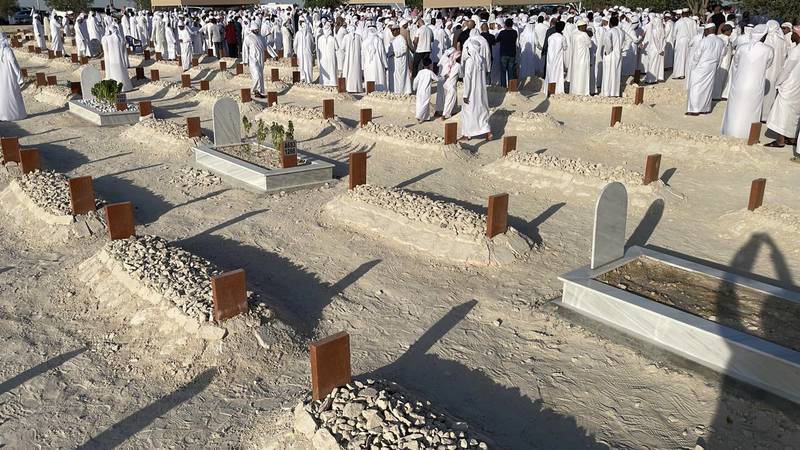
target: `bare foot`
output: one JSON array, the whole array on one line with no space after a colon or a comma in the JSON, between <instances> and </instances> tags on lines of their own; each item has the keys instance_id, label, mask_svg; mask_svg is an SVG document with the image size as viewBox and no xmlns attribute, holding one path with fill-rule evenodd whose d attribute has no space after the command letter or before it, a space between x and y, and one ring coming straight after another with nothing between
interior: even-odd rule
<instances>
[{"instance_id":1,"label":"bare foot","mask_svg":"<svg viewBox=\"0 0 800 450\"><path fill-rule=\"evenodd\" d=\"M471 139L470 138L466 136L462 136L459 140L459 142L467 142Z\"/></svg>"},{"instance_id":2,"label":"bare foot","mask_svg":"<svg viewBox=\"0 0 800 450\"><path fill-rule=\"evenodd\" d=\"M487 133L486 137L486 141L491 141L493 139L493 135L490 131L489 133Z\"/></svg>"}]
</instances>

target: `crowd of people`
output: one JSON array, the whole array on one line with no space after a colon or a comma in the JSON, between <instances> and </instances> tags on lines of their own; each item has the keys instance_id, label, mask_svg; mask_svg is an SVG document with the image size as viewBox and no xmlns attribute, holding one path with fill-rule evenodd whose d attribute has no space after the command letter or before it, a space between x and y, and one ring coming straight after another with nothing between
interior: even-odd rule
<instances>
[{"instance_id":1,"label":"crowd of people","mask_svg":"<svg viewBox=\"0 0 800 450\"><path fill-rule=\"evenodd\" d=\"M368 81L379 91L417 95L417 120L450 119L459 104L458 81L463 81L460 115L463 138L485 136L491 140L487 85L507 86L510 80L517 80L519 88L541 79L541 90L555 89L555 94L621 96L624 83L632 77L639 84L655 84L671 79L685 79L687 116L711 113L715 101L727 100L720 133L741 138L747 137L752 123L763 122L778 136L768 147L796 145L800 112L800 26L771 20L754 25L730 8L715 7L703 14L694 14L687 9L668 11L615 7L598 11L579 11L566 6L548 14L537 9L502 10L426 10L371 7L342 7L335 9L301 9L289 7L216 10L116 11L81 13L52 11L48 14L34 12L33 29L37 46L64 52L64 36L74 37L79 56L106 57L107 77L117 79L130 89L128 53L150 46L168 60L180 60L185 71L190 68L192 57L211 49L214 55L238 58L250 68L253 95L264 98L264 57L296 57L302 82L336 86L339 77L345 78L347 92L363 92ZM5 38L0 39L0 84L19 85L17 64ZM7 105L22 100L14 97L0 105L1 120L14 120L17 108ZM430 114L431 94L435 91L434 114Z\"/></svg>"}]
</instances>

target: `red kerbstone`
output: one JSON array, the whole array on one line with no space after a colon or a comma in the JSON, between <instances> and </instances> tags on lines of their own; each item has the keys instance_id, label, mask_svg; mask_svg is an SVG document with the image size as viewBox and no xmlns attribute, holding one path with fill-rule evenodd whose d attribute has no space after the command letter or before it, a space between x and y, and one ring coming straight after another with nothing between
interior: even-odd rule
<instances>
[{"instance_id":1,"label":"red kerbstone","mask_svg":"<svg viewBox=\"0 0 800 450\"><path fill-rule=\"evenodd\" d=\"M348 384L351 380L350 338L348 333L341 332L310 344L311 371L312 385L312 396L314 400L320 400L327 396L333 389Z\"/></svg>"}]
</instances>

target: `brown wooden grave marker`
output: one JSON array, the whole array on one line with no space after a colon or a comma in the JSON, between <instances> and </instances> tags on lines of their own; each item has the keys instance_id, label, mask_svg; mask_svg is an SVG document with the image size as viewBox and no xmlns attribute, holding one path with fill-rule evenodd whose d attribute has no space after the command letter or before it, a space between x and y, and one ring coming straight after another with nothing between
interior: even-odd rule
<instances>
[{"instance_id":1,"label":"brown wooden grave marker","mask_svg":"<svg viewBox=\"0 0 800 450\"><path fill-rule=\"evenodd\" d=\"M751 123L751 126L748 138L747 145L751 146L759 143L761 132L762 126L761 122Z\"/></svg>"},{"instance_id":2,"label":"brown wooden grave marker","mask_svg":"<svg viewBox=\"0 0 800 450\"><path fill-rule=\"evenodd\" d=\"M151 115L153 111L152 110L152 105L151 101L140 101L139 104L139 109L140 117L145 117Z\"/></svg>"},{"instance_id":3,"label":"brown wooden grave marker","mask_svg":"<svg viewBox=\"0 0 800 450\"><path fill-rule=\"evenodd\" d=\"M219 70L225 72L223 71L227 71L227 62L225 61L220 61L219 64Z\"/></svg>"},{"instance_id":4,"label":"brown wooden grave marker","mask_svg":"<svg viewBox=\"0 0 800 450\"><path fill-rule=\"evenodd\" d=\"M21 170L23 174L27 174L40 169L41 168L40 153L38 149L32 148L27 149L21 149L19 152L20 158L20 162Z\"/></svg>"},{"instance_id":5,"label":"brown wooden grave marker","mask_svg":"<svg viewBox=\"0 0 800 450\"><path fill-rule=\"evenodd\" d=\"M503 193L490 196L488 202L487 225L486 235L491 239L499 234L504 234L508 228L508 201L509 197L507 193Z\"/></svg>"},{"instance_id":6,"label":"brown wooden grave marker","mask_svg":"<svg viewBox=\"0 0 800 450\"><path fill-rule=\"evenodd\" d=\"M643 180L643 184L647 185L658 180L660 175L660 170L661 154L650 154L652 155L647 155L646 160L645 172Z\"/></svg>"},{"instance_id":7,"label":"brown wooden grave marker","mask_svg":"<svg viewBox=\"0 0 800 450\"><path fill-rule=\"evenodd\" d=\"M292 74L292 82L294 83L298 83L301 81L300 72L298 71L293 71Z\"/></svg>"},{"instance_id":8,"label":"brown wooden grave marker","mask_svg":"<svg viewBox=\"0 0 800 450\"><path fill-rule=\"evenodd\" d=\"M332 119L334 116L334 99L323 99L323 118L326 119Z\"/></svg>"},{"instance_id":9,"label":"brown wooden grave marker","mask_svg":"<svg viewBox=\"0 0 800 450\"><path fill-rule=\"evenodd\" d=\"M141 80L145 79L144 67L136 67L135 70L135 77L137 80Z\"/></svg>"},{"instance_id":10,"label":"brown wooden grave marker","mask_svg":"<svg viewBox=\"0 0 800 450\"><path fill-rule=\"evenodd\" d=\"M360 116L359 125L363 127L364 126L368 123L372 121L372 109L370 108L361 108L360 111Z\"/></svg>"},{"instance_id":11,"label":"brown wooden grave marker","mask_svg":"<svg viewBox=\"0 0 800 450\"><path fill-rule=\"evenodd\" d=\"M239 63L237 63L235 67L235 73L236 75L240 75L243 74L243 64Z\"/></svg>"},{"instance_id":12,"label":"brown wooden grave marker","mask_svg":"<svg viewBox=\"0 0 800 450\"><path fill-rule=\"evenodd\" d=\"M82 94L80 82L70 82L71 93L74 94L78 95Z\"/></svg>"},{"instance_id":13,"label":"brown wooden grave marker","mask_svg":"<svg viewBox=\"0 0 800 450\"><path fill-rule=\"evenodd\" d=\"M280 72L278 68L272 68L270 71L270 80L271 82L275 82L280 81Z\"/></svg>"},{"instance_id":14,"label":"brown wooden grave marker","mask_svg":"<svg viewBox=\"0 0 800 450\"><path fill-rule=\"evenodd\" d=\"M17 137L8 137L0 139L0 146L2 146L2 152L4 163L13 162L20 163L20 154L19 141Z\"/></svg>"},{"instance_id":15,"label":"brown wooden grave marker","mask_svg":"<svg viewBox=\"0 0 800 450\"><path fill-rule=\"evenodd\" d=\"M449 145L456 144L458 139L457 132L458 134L458 126L457 122L449 122L444 124L444 144Z\"/></svg>"},{"instance_id":16,"label":"brown wooden grave marker","mask_svg":"<svg viewBox=\"0 0 800 450\"><path fill-rule=\"evenodd\" d=\"M751 186L750 194L748 204L748 210L753 211L758 208L762 206L766 183L766 178L759 178L752 181Z\"/></svg>"},{"instance_id":17,"label":"brown wooden grave marker","mask_svg":"<svg viewBox=\"0 0 800 450\"><path fill-rule=\"evenodd\" d=\"M210 84L208 80L201 80L200 83L200 90L203 91L208 91L210 88Z\"/></svg>"},{"instance_id":18,"label":"brown wooden grave marker","mask_svg":"<svg viewBox=\"0 0 800 450\"><path fill-rule=\"evenodd\" d=\"M246 282L245 270L239 269L211 277L212 288L214 319L217 323L244 313L248 312Z\"/></svg>"},{"instance_id":19,"label":"brown wooden grave marker","mask_svg":"<svg viewBox=\"0 0 800 450\"><path fill-rule=\"evenodd\" d=\"M153 81L159 81L160 79L160 75L159 70L155 69L151 69L150 74L150 80Z\"/></svg>"},{"instance_id":20,"label":"brown wooden grave marker","mask_svg":"<svg viewBox=\"0 0 800 450\"><path fill-rule=\"evenodd\" d=\"M353 189L357 186L366 184L367 180L367 152L354 152L349 155L349 189Z\"/></svg>"},{"instance_id":21,"label":"brown wooden grave marker","mask_svg":"<svg viewBox=\"0 0 800 450\"><path fill-rule=\"evenodd\" d=\"M635 95L634 104L636 105L640 105L644 103L644 98L645 88L640 86L636 88Z\"/></svg>"},{"instance_id":22,"label":"brown wooden grave marker","mask_svg":"<svg viewBox=\"0 0 800 450\"><path fill-rule=\"evenodd\" d=\"M188 74L182 74L181 77L181 86L184 88L190 88L191 86L191 76Z\"/></svg>"},{"instance_id":23,"label":"brown wooden grave marker","mask_svg":"<svg viewBox=\"0 0 800 450\"><path fill-rule=\"evenodd\" d=\"M135 235L135 224L133 212L133 204L130 202L107 204L104 209L109 237L111 240L126 239Z\"/></svg>"},{"instance_id":24,"label":"brown wooden grave marker","mask_svg":"<svg viewBox=\"0 0 800 450\"><path fill-rule=\"evenodd\" d=\"M548 97L556 94L556 83L548 83L547 95Z\"/></svg>"},{"instance_id":25,"label":"brown wooden grave marker","mask_svg":"<svg viewBox=\"0 0 800 450\"><path fill-rule=\"evenodd\" d=\"M617 123L621 123L622 121L622 114L623 110L622 106L613 106L612 108L610 126L612 127L616 125Z\"/></svg>"},{"instance_id":26,"label":"brown wooden grave marker","mask_svg":"<svg viewBox=\"0 0 800 450\"><path fill-rule=\"evenodd\" d=\"M242 88L240 91L240 95L242 103L247 103L251 101L252 100L250 88Z\"/></svg>"},{"instance_id":27,"label":"brown wooden grave marker","mask_svg":"<svg viewBox=\"0 0 800 450\"><path fill-rule=\"evenodd\" d=\"M267 94L267 106L271 106L278 103L278 95L276 91L268 91Z\"/></svg>"},{"instance_id":28,"label":"brown wooden grave marker","mask_svg":"<svg viewBox=\"0 0 800 450\"><path fill-rule=\"evenodd\" d=\"M351 369L350 342L349 333L341 332L310 344L312 391L312 399L320 400L327 396L333 389L350 383L352 378Z\"/></svg>"},{"instance_id":29,"label":"brown wooden grave marker","mask_svg":"<svg viewBox=\"0 0 800 450\"><path fill-rule=\"evenodd\" d=\"M345 93L346 91L346 78L342 77L338 77L340 78L337 78L337 92L340 93Z\"/></svg>"},{"instance_id":30,"label":"brown wooden grave marker","mask_svg":"<svg viewBox=\"0 0 800 450\"><path fill-rule=\"evenodd\" d=\"M375 82L373 81L367 81L366 84L366 92L367 94L371 93L375 91Z\"/></svg>"},{"instance_id":31,"label":"brown wooden grave marker","mask_svg":"<svg viewBox=\"0 0 800 450\"><path fill-rule=\"evenodd\" d=\"M517 136L504 136L503 139L502 156L505 156L512 151L516 150L517 140Z\"/></svg>"},{"instance_id":32,"label":"brown wooden grave marker","mask_svg":"<svg viewBox=\"0 0 800 450\"><path fill-rule=\"evenodd\" d=\"M201 133L200 118L198 117L189 117L185 120L187 120L187 130L189 138L193 138L200 137Z\"/></svg>"},{"instance_id":33,"label":"brown wooden grave marker","mask_svg":"<svg viewBox=\"0 0 800 450\"><path fill-rule=\"evenodd\" d=\"M92 177L87 176L69 179L70 202L73 215L82 215L96 210L95 196L93 188Z\"/></svg>"},{"instance_id":34,"label":"brown wooden grave marker","mask_svg":"<svg viewBox=\"0 0 800 450\"><path fill-rule=\"evenodd\" d=\"M37 72L36 75L36 85L37 87L46 86L47 84L47 77L45 73L41 72Z\"/></svg>"},{"instance_id":35,"label":"brown wooden grave marker","mask_svg":"<svg viewBox=\"0 0 800 450\"><path fill-rule=\"evenodd\" d=\"M50 86L55 86L58 84L57 81L57 76L53 75L47 77L47 85Z\"/></svg>"},{"instance_id":36,"label":"brown wooden grave marker","mask_svg":"<svg viewBox=\"0 0 800 450\"><path fill-rule=\"evenodd\" d=\"M518 80L516 79L509 79L508 82L507 91L510 92L517 92L518 90Z\"/></svg>"}]
</instances>

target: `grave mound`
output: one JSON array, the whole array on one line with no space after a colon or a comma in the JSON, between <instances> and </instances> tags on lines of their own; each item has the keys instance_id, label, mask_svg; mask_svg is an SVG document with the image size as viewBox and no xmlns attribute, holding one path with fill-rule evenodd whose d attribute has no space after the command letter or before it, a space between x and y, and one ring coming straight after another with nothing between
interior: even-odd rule
<instances>
[{"instance_id":1,"label":"grave mound","mask_svg":"<svg viewBox=\"0 0 800 450\"><path fill-rule=\"evenodd\" d=\"M119 308L122 297L129 301L133 296L150 303L142 308L132 304L126 312L133 315L132 321L136 321L136 315L143 308L160 311L156 316L163 320L162 329L169 332L184 332L209 340L218 340L225 336L225 330L213 322L213 300L210 277L223 273L221 269L204 259L169 243L160 237L145 235L110 241L95 255L79 266L80 273L79 278L91 288L100 302L112 308Z\"/></svg>"},{"instance_id":2,"label":"grave mound","mask_svg":"<svg viewBox=\"0 0 800 450\"><path fill-rule=\"evenodd\" d=\"M658 182L646 186L642 184L643 175L621 166L610 167L577 159L564 158L543 154L524 152L512 152L507 156L485 166L482 170L491 175L501 179L534 187L549 188L567 191L583 188L597 189L612 181L622 182L629 190L639 193L652 194Z\"/></svg>"},{"instance_id":3,"label":"grave mound","mask_svg":"<svg viewBox=\"0 0 800 450\"><path fill-rule=\"evenodd\" d=\"M57 172L37 170L10 181L8 185L0 194L0 203L8 214L32 228L42 236L46 236L48 241L63 242L74 237L83 237L102 234L105 230L103 221L97 213L93 212L80 216L73 216L71 207L68 180L66 176ZM104 202L96 200L96 207L101 207Z\"/></svg>"},{"instance_id":4,"label":"grave mound","mask_svg":"<svg viewBox=\"0 0 800 450\"><path fill-rule=\"evenodd\" d=\"M420 156L422 152L439 152L445 156L455 152L459 157L471 156L468 152L462 150L458 144L445 145L444 137L422 130L387 124L379 124L371 121L359 128L350 138L354 144L371 144L377 142L390 151L394 152L400 150L415 156Z\"/></svg>"},{"instance_id":5,"label":"grave mound","mask_svg":"<svg viewBox=\"0 0 800 450\"><path fill-rule=\"evenodd\" d=\"M404 248L453 262L480 265L502 265L526 258L533 246L528 239L510 226L507 232L490 239L486 236L486 216L451 203L437 200L405 190L366 185L361 185L335 198L324 206L325 214L346 227L365 232L377 237L386 239Z\"/></svg>"},{"instance_id":6,"label":"grave mound","mask_svg":"<svg viewBox=\"0 0 800 450\"><path fill-rule=\"evenodd\" d=\"M491 448L486 439L467 424L438 409L428 401L420 400L392 381L367 379L363 382L355 381L334 390L326 397L318 401L312 401L310 395L294 408L294 442L301 448L318 450L336 448L365 449L369 448L394 449L456 449L483 450Z\"/></svg>"},{"instance_id":7,"label":"grave mound","mask_svg":"<svg viewBox=\"0 0 800 450\"><path fill-rule=\"evenodd\" d=\"M295 83L291 85L291 91L289 92L304 95L318 97L321 95L326 95L326 98L333 98L337 100L343 100L352 101L356 98L350 93L339 93L337 87L321 85L317 83Z\"/></svg>"},{"instance_id":8,"label":"grave mound","mask_svg":"<svg viewBox=\"0 0 800 450\"><path fill-rule=\"evenodd\" d=\"M292 121L295 125L296 134L307 137L316 135L326 128L332 126L338 130L344 130L350 128L337 117L330 119L325 119L321 108L312 108L299 106L291 104L285 104L277 103L265 109L256 116L256 120L261 119L268 123L276 122L288 127L288 122Z\"/></svg>"},{"instance_id":9,"label":"grave mound","mask_svg":"<svg viewBox=\"0 0 800 450\"><path fill-rule=\"evenodd\" d=\"M140 120L140 121L122 133L121 136L149 146L152 148L169 153L173 153L176 147L189 151L193 145L197 145L198 141L207 142L211 142L204 136L197 138L188 138L188 128L186 124L163 119L158 119L150 116Z\"/></svg>"},{"instance_id":10,"label":"grave mound","mask_svg":"<svg viewBox=\"0 0 800 450\"><path fill-rule=\"evenodd\" d=\"M44 103L52 106L63 107L67 102L73 98L74 94L72 94L71 89L62 85L52 85L36 87L35 84L31 84L25 88L25 94L31 94L37 102Z\"/></svg>"},{"instance_id":11,"label":"grave mound","mask_svg":"<svg viewBox=\"0 0 800 450\"><path fill-rule=\"evenodd\" d=\"M503 115L507 117L507 125L515 129L527 131L559 130L563 129L563 125L549 114L530 111L511 111L503 109L492 110L492 116L499 115Z\"/></svg>"}]
</instances>

